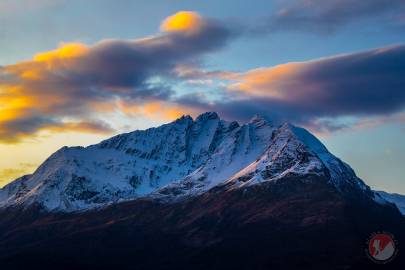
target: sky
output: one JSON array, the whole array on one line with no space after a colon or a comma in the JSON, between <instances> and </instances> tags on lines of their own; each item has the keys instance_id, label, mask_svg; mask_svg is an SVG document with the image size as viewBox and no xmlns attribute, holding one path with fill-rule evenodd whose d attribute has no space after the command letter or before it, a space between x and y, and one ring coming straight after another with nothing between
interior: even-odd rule
<instances>
[{"instance_id":1,"label":"sky","mask_svg":"<svg viewBox=\"0 0 405 270\"><path fill-rule=\"evenodd\" d=\"M276 123L290 122L306 128L315 134L332 153L351 165L359 177L374 189L405 194L405 0L283 0L249 0L194 1L190 0L145 1L113 0L0 0L0 187L24 174L31 173L51 154L64 145L91 145L118 133L147 128L169 122L184 114L195 116L206 111L217 111L222 118L245 122L257 113Z\"/></svg>"}]
</instances>

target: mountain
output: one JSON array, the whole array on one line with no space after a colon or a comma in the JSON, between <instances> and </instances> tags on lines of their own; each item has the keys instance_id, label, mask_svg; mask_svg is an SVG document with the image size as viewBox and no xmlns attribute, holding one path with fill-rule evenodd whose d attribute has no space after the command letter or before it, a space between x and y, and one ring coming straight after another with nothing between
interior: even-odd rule
<instances>
[{"instance_id":1,"label":"mountain","mask_svg":"<svg viewBox=\"0 0 405 270\"><path fill-rule=\"evenodd\" d=\"M391 262L382 266L371 261L366 254L367 240L374 232L389 231L400 244L405 240L405 219L394 204L369 188L348 165L330 153L317 138L304 129L288 124L275 125L258 116L243 124L221 120L215 112L201 114L194 120L187 115L171 123L155 128L123 134L85 148L81 147L62 148L45 161L33 174L18 179L0 190L0 265L5 269L146 269L378 269L385 266L389 269L404 269L405 261L401 253Z\"/></svg>"},{"instance_id":2,"label":"mountain","mask_svg":"<svg viewBox=\"0 0 405 270\"><path fill-rule=\"evenodd\" d=\"M21 177L0 190L0 207L19 206L25 207L36 203L48 210L72 211L83 210L107 205L116 202L147 196L170 201L200 194L219 184L226 184L230 187L235 188L278 179L286 174L324 174L337 188L342 189L352 185L369 192L368 187L356 176L350 167L331 154L327 150L315 137L305 130L288 124L275 127L264 119L256 116L248 123L240 125L236 122L228 122L220 119L216 113L210 112L201 115L194 120L189 116L185 116L171 123L156 128L119 135L95 145L87 147L64 147L52 155L31 175Z\"/></svg>"},{"instance_id":3,"label":"mountain","mask_svg":"<svg viewBox=\"0 0 405 270\"><path fill-rule=\"evenodd\" d=\"M377 194L387 201L395 204L401 212L404 216L405 214L405 195L402 195L394 193L391 194L383 191L378 191Z\"/></svg>"}]
</instances>

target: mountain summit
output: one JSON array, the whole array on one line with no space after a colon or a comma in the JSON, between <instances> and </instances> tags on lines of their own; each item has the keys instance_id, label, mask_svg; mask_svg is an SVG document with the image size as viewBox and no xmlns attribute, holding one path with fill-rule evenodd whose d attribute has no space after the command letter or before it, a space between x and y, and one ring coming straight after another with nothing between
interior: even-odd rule
<instances>
[{"instance_id":1,"label":"mountain summit","mask_svg":"<svg viewBox=\"0 0 405 270\"><path fill-rule=\"evenodd\" d=\"M88 147L64 147L49 157L33 174L21 177L0 190L0 207L27 207L31 205L38 205L49 211L72 211L89 209L127 200L143 197L168 201L175 201L201 194L216 186L223 186L230 189L234 189L269 181L276 181L288 175L321 175L332 185L342 192L355 188L371 194L369 188L357 177L349 166L330 153L322 143L306 130L287 123L280 126L274 126L262 117L256 115L246 124L221 120L216 112L208 112L200 115L194 120L189 116L184 116L170 123L159 127L122 134Z\"/></svg>"}]
</instances>

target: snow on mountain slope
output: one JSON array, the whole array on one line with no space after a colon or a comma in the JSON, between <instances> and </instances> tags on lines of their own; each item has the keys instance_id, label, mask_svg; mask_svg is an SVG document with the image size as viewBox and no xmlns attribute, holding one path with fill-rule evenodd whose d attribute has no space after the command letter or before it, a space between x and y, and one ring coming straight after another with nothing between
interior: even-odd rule
<instances>
[{"instance_id":1,"label":"snow on mountain slope","mask_svg":"<svg viewBox=\"0 0 405 270\"><path fill-rule=\"evenodd\" d=\"M233 188L251 185L267 181L278 180L289 174L302 175L316 174L324 177L339 190L345 189L348 186L358 188L362 190L370 190L357 176L351 168L329 152L323 144L305 129L299 128L287 123L283 125L274 132L272 142L263 155L254 162L236 174L225 183Z\"/></svg>"},{"instance_id":2,"label":"snow on mountain slope","mask_svg":"<svg viewBox=\"0 0 405 270\"><path fill-rule=\"evenodd\" d=\"M234 129L230 132L221 137L221 142L204 165L198 168L192 173L183 179L180 179L153 193L151 196L156 198L172 200L174 196L178 198L185 196L191 196L200 194L217 185L222 183L239 171L253 162L266 150L272 139L272 135L275 129L269 122L262 118L255 116L251 121L244 125ZM231 125L237 125L234 121Z\"/></svg>"},{"instance_id":3,"label":"snow on mountain slope","mask_svg":"<svg viewBox=\"0 0 405 270\"><path fill-rule=\"evenodd\" d=\"M387 201L395 204L403 215L405 216L405 195L402 195L394 193L389 193L382 191L376 191L377 194Z\"/></svg>"},{"instance_id":4,"label":"snow on mountain slope","mask_svg":"<svg viewBox=\"0 0 405 270\"><path fill-rule=\"evenodd\" d=\"M185 116L169 124L143 131L137 131L119 135L95 145L87 147L64 147L47 159L34 173L16 180L0 190L0 206L27 205L38 203L50 210L57 209L71 211L95 207L123 200L131 199L148 194L174 181L184 178L188 179L199 172L204 164L211 171L204 176L211 181L217 181L212 175L223 174L225 178L250 163L263 151L269 140L272 128L267 124L262 127L260 121L254 121L240 127L237 122L229 122L221 120L216 113L206 113L197 117L195 121L189 116Z\"/></svg>"},{"instance_id":5,"label":"snow on mountain slope","mask_svg":"<svg viewBox=\"0 0 405 270\"><path fill-rule=\"evenodd\" d=\"M171 123L155 128L118 135L95 145L87 147L64 147L50 157L31 175L21 177L0 190L0 207L39 204L49 210L75 211L101 206L119 201L145 196L167 200L172 200L200 194L217 185L225 184L233 188L260 183L264 181L277 180L290 173L299 174L321 174L340 190L348 186L368 190L367 186L356 176L350 167L328 152L321 142L305 130L288 124L276 127L264 119L256 116L248 123L240 125L236 122L228 122L220 119L216 113L210 112L201 115L194 120L189 116L184 116Z\"/></svg>"},{"instance_id":6,"label":"snow on mountain slope","mask_svg":"<svg viewBox=\"0 0 405 270\"><path fill-rule=\"evenodd\" d=\"M230 189L242 187L280 179L289 174L293 174L305 176L309 174L316 174L322 176L338 189L343 192L353 188L368 192L373 196L369 187L355 175L354 171L346 164L330 153L322 143L306 130L287 123L277 128L271 128L267 122L263 119L256 117L249 124L256 123L259 128L253 129L259 134L263 133L268 135L255 140L256 144L265 147L256 147L254 151L239 154L233 162L223 163L227 158L222 154L215 153L206 164L184 179L175 182L153 193L152 197L169 200L173 200L173 197L178 198L200 194L217 185L223 185Z\"/></svg>"}]
</instances>

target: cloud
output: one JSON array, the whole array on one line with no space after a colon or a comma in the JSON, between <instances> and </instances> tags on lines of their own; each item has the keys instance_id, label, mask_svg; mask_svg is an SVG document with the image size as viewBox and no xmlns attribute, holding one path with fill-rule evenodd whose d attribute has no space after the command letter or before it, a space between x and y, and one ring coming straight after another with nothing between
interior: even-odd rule
<instances>
[{"instance_id":1,"label":"cloud","mask_svg":"<svg viewBox=\"0 0 405 270\"><path fill-rule=\"evenodd\" d=\"M192 34L197 32L201 30L205 25L205 21L199 14L195 12L185 11L181 11L165 19L161 25L161 30L165 32L183 32Z\"/></svg>"},{"instance_id":2,"label":"cloud","mask_svg":"<svg viewBox=\"0 0 405 270\"><path fill-rule=\"evenodd\" d=\"M405 112L400 112L389 115L380 115L369 117L363 117L352 119L347 120L343 122L335 118L323 119L315 119L305 124L306 128L307 128L320 135L324 136L328 136L334 132L339 131L353 130L357 131L377 127L386 124L392 124L396 125L403 126L405 122Z\"/></svg>"},{"instance_id":3,"label":"cloud","mask_svg":"<svg viewBox=\"0 0 405 270\"><path fill-rule=\"evenodd\" d=\"M174 71L177 77L184 79L211 79L230 80L234 79L238 76L235 72L218 70L211 71L203 70L197 65L189 64L187 65L176 65Z\"/></svg>"},{"instance_id":4,"label":"cloud","mask_svg":"<svg viewBox=\"0 0 405 270\"><path fill-rule=\"evenodd\" d=\"M3 121L1 124L0 133L0 141L4 143L16 143L40 131L45 130L49 132L72 132L81 133L104 134L110 134L116 131L109 125L109 124L98 120L86 121L87 120L73 121L60 121L56 118L43 116L39 114L40 115L29 115L21 117L17 117L7 121Z\"/></svg>"},{"instance_id":5,"label":"cloud","mask_svg":"<svg viewBox=\"0 0 405 270\"><path fill-rule=\"evenodd\" d=\"M369 0L365 1L351 0L295 0L293 1L282 1L282 5L277 13L271 16L262 27L262 30L268 31L289 30L297 31L298 30L306 30L324 33L329 33L334 31L343 26L356 21L367 19L372 19L377 22L386 24L397 23L396 21L405 10L405 0L392 0L387 2L386 0Z\"/></svg>"},{"instance_id":6,"label":"cloud","mask_svg":"<svg viewBox=\"0 0 405 270\"><path fill-rule=\"evenodd\" d=\"M63 131L72 132L88 133L105 134L110 134L114 132L115 130L107 123L100 121L87 122L85 121L81 121L79 122L67 122L56 124L52 126L51 126L47 129L54 132L65 132Z\"/></svg>"},{"instance_id":7,"label":"cloud","mask_svg":"<svg viewBox=\"0 0 405 270\"><path fill-rule=\"evenodd\" d=\"M97 122L98 114L121 109L116 106L118 100L128 100L133 104L153 103L170 100L174 93L167 82L178 77L175 71L176 66L194 61L205 54L222 48L236 33L224 24L214 20L205 18L194 12L183 11L167 18L162 24L160 33L146 38L130 40L104 40L92 46L80 43L67 43L54 50L36 54L33 59L0 68L0 142L15 142L43 130L57 130L92 131L108 132L110 128ZM73 123L86 122L79 124Z\"/></svg>"},{"instance_id":8,"label":"cloud","mask_svg":"<svg viewBox=\"0 0 405 270\"><path fill-rule=\"evenodd\" d=\"M139 116L145 117L150 119L165 120L173 120L178 118L183 115L188 114L195 114L194 110L185 106L181 106L176 104L174 104L168 101L157 101L140 104L138 103L133 103L120 100L117 104L121 112L130 117Z\"/></svg>"},{"instance_id":9,"label":"cloud","mask_svg":"<svg viewBox=\"0 0 405 270\"><path fill-rule=\"evenodd\" d=\"M223 97L213 102L194 96L184 96L178 99L179 103L191 107L198 108L202 111L211 110L217 110L228 118L246 120L255 113L259 113L276 121L289 121L319 129L334 130L345 128L346 123L340 123L335 119L345 117L381 117L399 113L405 109L405 45L397 45L363 52L341 55L304 62L289 63L273 67L258 68L242 73L236 73L231 76L232 82L228 84L228 89ZM204 78L208 73L202 72Z\"/></svg>"},{"instance_id":10,"label":"cloud","mask_svg":"<svg viewBox=\"0 0 405 270\"><path fill-rule=\"evenodd\" d=\"M253 95L266 97L279 103L289 104L304 111L318 116L357 115L383 114L392 113L404 108L405 102L405 76L405 45L399 45L363 52L336 56L312 61L297 63L291 63L269 68L255 69L241 75L241 82L231 85L231 89L243 91Z\"/></svg>"},{"instance_id":11,"label":"cloud","mask_svg":"<svg viewBox=\"0 0 405 270\"><path fill-rule=\"evenodd\" d=\"M201 61L206 54L223 48L233 38L239 34L232 25L206 18L194 12L183 11L170 16L162 22L159 33L142 39L126 40L105 40L92 45L77 43L62 44L57 49L36 54L31 60L0 67L0 143L17 143L42 131L55 132L84 132L108 134L115 131L108 123L100 121L107 114L119 112L123 115L163 119L172 119L185 114L197 114L204 111L217 111L227 118L244 120L258 113L277 121L288 121L311 127L322 132L343 129L353 124L334 120L343 117L381 117L396 114L405 108L405 45L391 46L363 52L335 56L304 62L288 63L272 67L264 67L242 72L202 69ZM324 3L319 5L322 10L329 4Z\"/></svg>"}]
</instances>

